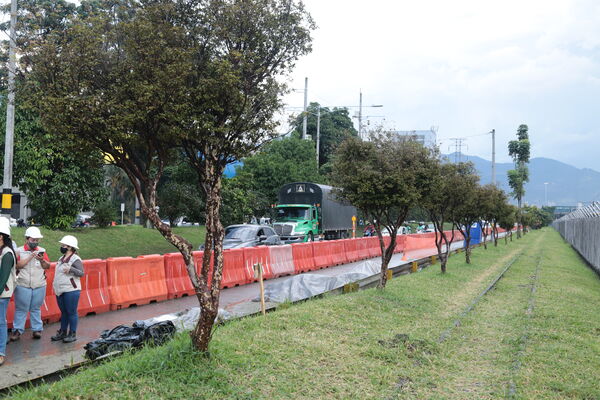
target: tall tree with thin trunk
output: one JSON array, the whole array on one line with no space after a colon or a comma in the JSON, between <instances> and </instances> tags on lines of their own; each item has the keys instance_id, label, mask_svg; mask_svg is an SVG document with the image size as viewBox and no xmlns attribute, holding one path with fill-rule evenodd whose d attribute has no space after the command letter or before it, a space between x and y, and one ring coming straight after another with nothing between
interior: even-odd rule
<instances>
[{"instance_id":1,"label":"tall tree with thin trunk","mask_svg":"<svg viewBox=\"0 0 600 400\"><path fill-rule=\"evenodd\" d=\"M509 154L513 159L515 166L514 170L508 170L508 183L512 190L512 195L517 201L519 211L517 215L517 238L521 237L522 220L521 216L522 200L525 193L525 185L529 180L529 176L528 165L530 157L530 143L528 133L528 125L522 124L518 127L517 134L517 140L510 141L508 145Z\"/></svg>"},{"instance_id":2,"label":"tall tree with thin trunk","mask_svg":"<svg viewBox=\"0 0 600 400\"><path fill-rule=\"evenodd\" d=\"M142 212L160 233L181 252L200 304L201 317L191 335L194 348L207 353L218 309L223 263L222 243L224 232L220 219L222 176L226 164L249 154L275 135L272 116L281 106L280 97L287 90L283 80L298 58L310 50L312 20L301 3L293 0L163 0L151 1L121 0L99 0L93 2L94 8L75 16L68 29L55 33L31 48L29 56L33 62L30 79L36 107L40 110L44 123L77 143L89 143L107 154L117 166L123 169L134 186ZM194 264L191 243L162 222L157 209L157 187L167 165L183 153L197 174L199 187L206 193L206 229L205 256L199 274ZM214 269L210 264L214 254Z\"/></svg>"},{"instance_id":3,"label":"tall tree with thin trunk","mask_svg":"<svg viewBox=\"0 0 600 400\"><path fill-rule=\"evenodd\" d=\"M417 142L396 137L388 133L373 134L370 141L363 141L352 137L343 142L335 153L331 179L333 184L338 187L337 194L361 210L366 218L373 220L382 253L381 274L378 288L385 288L387 281L387 270L396 246L397 234L411 208L420 203L427 188L431 185L438 160L433 152ZM390 240L387 246L382 234L383 227L389 232Z\"/></svg>"}]
</instances>

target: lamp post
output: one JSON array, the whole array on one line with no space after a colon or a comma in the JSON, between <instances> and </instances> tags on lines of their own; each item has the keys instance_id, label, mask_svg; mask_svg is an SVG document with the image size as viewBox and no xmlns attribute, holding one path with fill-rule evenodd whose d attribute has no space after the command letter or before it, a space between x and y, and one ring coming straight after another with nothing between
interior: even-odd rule
<instances>
[{"instance_id":1,"label":"lamp post","mask_svg":"<svg viewBox=\"0 0 600 400\"><path fill-rule=\"evenodd\" d=\"M16 47L16 38L17 4L17 0L11 0L9 49L8 78L8 98L6 120L5 149L4 152L4 169L1 206L2 208L2 214L6 215L10 217L12 205L12 190L13 160L14 136L15 94Z\"/></svg>"}]
</instances>

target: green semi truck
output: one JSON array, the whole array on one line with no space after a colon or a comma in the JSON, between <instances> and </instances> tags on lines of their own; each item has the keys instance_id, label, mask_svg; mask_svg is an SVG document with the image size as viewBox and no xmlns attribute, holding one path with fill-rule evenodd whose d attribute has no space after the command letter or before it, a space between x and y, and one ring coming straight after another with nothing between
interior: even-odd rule
<instances>
[{"instance_id":1,"label":"green semi truck","mask_svg":"<svg viewBox=\"0 0 600 400\"><path fill-rule=\"evenodd\" d=\"M352 217L356 215L356 208L336 198L330 186L306 182L297 182L284 185L279 192L278 198L279 202L275 207L275 215L273 227L284 243L297 243L324 239L328 240L345 238L350 237L352 226Z\"/></svg>"}]
</instances>

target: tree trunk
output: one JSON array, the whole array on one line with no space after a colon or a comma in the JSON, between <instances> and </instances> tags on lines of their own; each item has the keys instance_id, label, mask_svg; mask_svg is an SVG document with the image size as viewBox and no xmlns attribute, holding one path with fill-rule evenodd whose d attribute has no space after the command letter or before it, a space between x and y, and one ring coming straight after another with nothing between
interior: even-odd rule
<instances>
[{"instance_id":1,"label":"tree trunk","mask_svg":"<svg viewBox=\"0 0 600 400\"><path fill-rule=\"evenodd\" d=\"M484 248L486 251L487 249L487 224L484 226L486 227L482 226L482 237Z\"/></svg>"},{"instance_id":2,"label":"tree trunk","mask_svg":"<svg viewBox=\"0 0 600 400\"><path fill-rule=\"evenodd\" d=\"M387 283L387 272L389 263L394 253L396 242L396 235L391 236L391 240L390 244L382 253L382 257L381 272L380 281L378 285L378 289L384 289ZM384 242L381 235L379 238L381 248L383 248Z\"/></svg>"},{"instance_id":3,"label":"tree trunk","mask_svg":"<svg viewBox=\"0 0 600 400\"><path fill-rule=\"evenodd\" d=\"M507 232L504 237L505 241L505 245L509 244L508 243L508 239L509 233Z\"/></svg>"},{"instance_id":4,"label":"tree trunk","mask_svg":"<svg viewBox=\"0 0 600 400\"><path fill-rule=\"evenodd\" d=\"M470 239L470 235L466 237L465 238L465 260L467 264L470 264L471 262L471 254Z\"/></svg>"},{"instance_id":5,"label":"tree trunk","mask_svg":"<svg viewBox=\"0 0 600 400\"><path fill-rule=\"evenodd\" d=\"M209 344L212 336L213 326L218 313L219 300L223 266L223 251L222 247L224 232L220 219L221 191L221 169L212 167L207 159L204 186L206 193L206 229L205 248L203 258L202 272L199 278L201 291L195 291L200 303L200 317L194 329L190 334L194 348L204 354L208 354ZM214 267L211 269L211 258L214 254Z\"/></svg>"},{"instance_id":6,"label":"tree trunk","mask_svg":"<svg viewBox=\"0 0 600 400\"><path fill-rule=\"evenodd\" d=\"M494 246L497 247L498 245L498 235L499 237L498 227L496 223L494 223L492 227L492 233L494 240Z\"/></svg>"}]
</instances>

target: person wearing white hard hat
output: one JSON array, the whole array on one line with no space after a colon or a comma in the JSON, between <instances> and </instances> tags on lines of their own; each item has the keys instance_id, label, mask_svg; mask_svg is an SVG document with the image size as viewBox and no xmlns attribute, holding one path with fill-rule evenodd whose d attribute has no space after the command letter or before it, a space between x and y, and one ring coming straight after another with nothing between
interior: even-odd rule
<instances>
[{"instance_id":1,"label":"person wearing white hard hat","mask_svg":"<svg viewBox=\"0 0 600 400\"><path fill-rule=\"evenodd\" d=\"M77 254L78 244L76 237L69 235L65 235L59 242L61 246L60 250L62 255L57 263L53 285L61 315L61 326L56 335L51 337L51 341L62 341L68 343L75 341L78 321L78 315L77 311L81 288L80 278L84 275L83 263L81 259Z\"/></svg>"},{"instance_id":2,"label":"person wearing white hard hat","mask_svg":"<svg viewBox=\"0 0 600 400\"><path fill-rule=\"evenodd\" d=\"M13 242L10 236L10 224L8 219L4 217L0 217L0 307L0 365L4 364L7 339L8 333L6 315L9 301L13 293L16 281L16 259L13 247Z\"/></svg>"},{"instance_id":3,"label":"person wearing white hard hat","mask_svg":"<svg viewBox=\"0 0 600 400\"><path fill-rule=\"evenodd\" d=\"M10 337L10 341L17 341L24 332L27 315L29 312L30 316L32 334L34 339L40 339L43 326L41 315L41 307L44 301L46 293L46 277L45 270L50 269L50 264L48 256L45 249L38 244L43 237L38 227L30 227L25 232L25 237L26 241L24 246L17 248L16 252L17 264L17 278L16 287L14 292L15 308L15 312L13 326L13 330Z\"/></svg>"}]
</instances>

